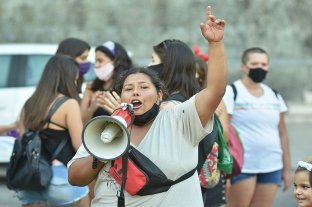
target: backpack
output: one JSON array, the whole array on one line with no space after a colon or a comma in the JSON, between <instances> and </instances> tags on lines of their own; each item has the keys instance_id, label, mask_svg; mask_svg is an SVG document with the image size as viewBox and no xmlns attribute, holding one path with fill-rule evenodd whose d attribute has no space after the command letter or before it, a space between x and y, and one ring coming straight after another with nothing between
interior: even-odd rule
<instances>
[{"instance_id":1,"label":"backpack","mask_svg":"<svg viewBox=\"0 0 312 207\"><path fill-rule=\"evenodd\" d=\"M222 125L217 115L215 113L214 118L214 129L218 132L212 136L216 136L216 140L213 144L213 146L210 152L204 154L205 158L203 165L200 166L199 175L200 184L202 188L206 189L210 189L216 187L220 181L221 172L225 174L230 174L232 171L233 162L233 158L231 154L228 146L223 136L223 132ZM204 139L210 139L207 135Z\"/></svg>"},{"instance_id":2,"label":"backpack","mask_svg":"<svg viewBox=\"0 0 312 207\"><path fill-rule=\"evenodd\" d=\"M40 131L26 131L22 136L22 138L16 138L14 142L13 150L11 155L9 165L6 172L6 184L9 189L14 190L31 190L38 191L46 189L50 184L52 177L52 173L51 162L59 153L65 145L68 139L63 139L62 141L54 152L51 158L44 155L41 142L41 139L39 135ZM54 113L68 98L67 97L63 97L55 103L50 110L46 119L45 118L45 123L49 123L51 118Z\"/></svg>"},{"instance_id":3,"label":"backpack","mask_svg":"<svg viewBox=\"0 0 312 207\"><path fill-rule=\"evenodd\" d=\"M240 174L243 166L244 160L244 151L243 144L240 138L239 133L234 126L233 126L230 121L229 126L229 138L228 145L231 153L233 157L233 165L232 172L231 174L227 174L226 177L229 178L236 176ZM234 95L234 103L235 103L237 96L237 90L234 84L235 83L230 84L230 85L232 88Z\"/></svg>"},{"instance_id":4,"label":"backpack","mask_svg":"<svg viewBox=\"0 0 312 207\"><path fill-rule=\"evenodd\" d=\"M233 91L234 96L235 97L233 98L235 103L237 96L237 91L236 87L234 83L231 83L230 86L231 86ZM274 93L277 99L278 99L278 93L275 89L271 88L271 89Z\"/></svg>"}]
</instances>

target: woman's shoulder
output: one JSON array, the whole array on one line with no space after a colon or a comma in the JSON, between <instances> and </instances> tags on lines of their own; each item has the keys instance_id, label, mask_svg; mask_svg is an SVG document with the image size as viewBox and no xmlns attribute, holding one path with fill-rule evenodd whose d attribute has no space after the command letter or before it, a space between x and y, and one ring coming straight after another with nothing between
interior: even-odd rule
<instances>
[{"instance_id":1,"label":"woman's shoulder","mask_svg":"<svg viewBox=\"0 0 312 207\"><path fill-rule=\"evenodd\" d=\"M162 102L160 106L160 110L169 109L173 108L174 107L178 104L182 102L177 101L170 100Z\"/></svg>"},{"instance_id":2,"label":"woman's shoulder","mask_svg":"<svg viewBox=\"0 0 312 207\"><path fill-rule=\"evenodd\" d=\"M56 105L59 100L59 108L62 108L67 111L74 110L78 107L79 110L79 104L78 100L75 99L70 97L65 96L61 96L63 97L58 98L55 102Z\"/></svg>"},{"instance_id":3,"label":"woman's shoulder","mask_svg":"<svg viewBox=\"0 0 312 207\"><path fill-rule=\"evenodd\" d=\"M67 97L67 99L64 103L64 106L70 107L71 106L77 106L75 105L79 106L79 104L78 100L77 100L73 98Z\"/></svg>"}]
</instances>

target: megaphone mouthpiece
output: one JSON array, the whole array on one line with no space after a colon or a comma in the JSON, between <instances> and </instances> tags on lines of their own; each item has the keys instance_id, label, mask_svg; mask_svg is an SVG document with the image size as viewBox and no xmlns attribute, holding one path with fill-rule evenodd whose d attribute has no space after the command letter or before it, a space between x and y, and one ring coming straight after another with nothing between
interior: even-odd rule
<instances>
[{"instance_id":1,"label":"megaphone mouthpiece","mask_svg":"<svg viewBox=\"0 0 312 207\"><path fill-rule=\"evenodd\" d=\"M111 123L107 125L103 131L100 136L101 140L105 143L110 143L121 131L122 133L122 131L118 125L113 123Z\"/></svg>"}]
</instances>

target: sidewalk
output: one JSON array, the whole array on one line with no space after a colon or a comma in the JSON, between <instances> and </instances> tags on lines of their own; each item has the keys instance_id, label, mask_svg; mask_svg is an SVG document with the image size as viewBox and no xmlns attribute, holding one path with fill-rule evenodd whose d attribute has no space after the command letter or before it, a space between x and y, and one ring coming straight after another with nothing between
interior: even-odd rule
<instances>
[{"instance_id":1,"label":"sidewalk","mask_svg":"<svg viewBox=\"0 0 312 207\"><path fill-rule=\"evenodd\" d=\"M288 113L287 113L285 118L287 123L312 123L312 103L287 103L288 109Z\"/></svg>"}]
</instances>

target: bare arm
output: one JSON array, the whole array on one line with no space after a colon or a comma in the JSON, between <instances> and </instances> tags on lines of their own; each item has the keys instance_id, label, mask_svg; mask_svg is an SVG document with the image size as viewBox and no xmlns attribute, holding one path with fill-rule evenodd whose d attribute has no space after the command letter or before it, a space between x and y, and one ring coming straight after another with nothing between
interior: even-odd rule
<instances>
[{"instance_id":1,"label":"bare arm","mask_svg":"<svg viewBox=\"0 0 312 207\"><path fill-rule=\"evenodd\" d=\"M225 22L224 20L220 20L213 16L211 11L211 7L208 7L206 14L206 23L201 23L200 27L203 36L205 37L209 44L208 53L209 58L208 67L209 69L207 73L207 85L205 89L204 89L196 95L196 106L202 125L205 125L211 117L219 104L224 94L227 81L227 67L225 50L223 42L223 37Z\"/></svg>"},{"instance_id":2,"label":"bare arm","mask_svg":"<svg viewBox=\"0 0 312 207\"><path fill-rule=\"evenodd\" d=\"M4 133L9 131L12 130L16 129L17 127L17 123L15 122L7 125L1 125L0 128L0 133Z\"/></svg>"},{"instance_id":3,"label":"bare arm","mask_svg":"<svg viewBox=\"0 0 312 207\"><path fill-rule=\"evenodd\" d=\"M92 116L95 111L97 107L95 101L96 92L93 92L90 88L90 86L88 86L85 90L83 94L83 97L81 101L80 105L82 120L84 124L88 122L92 117Z\"/></svg>"},{"instance_id":4,"label":"bare arm","mask_svg":"<svg viewBox=\"0 0 312 207\"><path fill-rule=\"evenodd\" d=\"M98 161L97 164L97 168L95 169L92 168L93 157L92 156L88 156L88 157L81 158L76 160L72 163L68 169L68 180L71 185L78 186L85 186L92 182L96 177L99 172L103 167L106 163Z\"/></svg>"},{"instance_id":5,"label":"bare arm","mask_svg":"<svg viewBox=\"0 0 312 207\"><path fill-rule=\"evenodd\" d=\"M82 133L83 125L82 123L80 109L79 104L76 100L72 99L70 99L64 104L67 104L63 107L66 107L66 115L65 119L66 127L68 128L73 146L75 150L76 152L82 143Z\"/></svg>"},{"instance_id":6,"label":"bare arm","mask_svg":"<svg viewBox=\"0 0 312 207\"><path fill-rule=\"evenodd\" d=\"M219 118L223 128L223 135L225 139L226 142L230 141L229 140L229 117L227 112L226 107L223 101L222 100L216 110L216 114L217 114Z\"/></svg>"},{"instance_id":7,"label":"bare arm","mask_svg":"<svg viewBox=\"0 0 312 207\"><path fill-rule=\"evenodd\" d=\"M283 173L282 177L284 181L284 186L283 190L286 191L290 186L292 184L291 173L290 155L289 146L288 135L285 122L285 113L281 113L280 116L280 121L278 126L281 142L283 154Z\"/></svg>"},{"instance_id":8,"label":"bare arm","mask_svg":"<svg viewBox=\"0 0 312 207\"><path fill-rule=\"evenodd\" d=\"M24 120L24 111L23 108L20 114L19 119L17 122L17 127L20 134L21 137L24 133L25 131L24 122L23 124Z\"/></svg>"}]
</instances>

